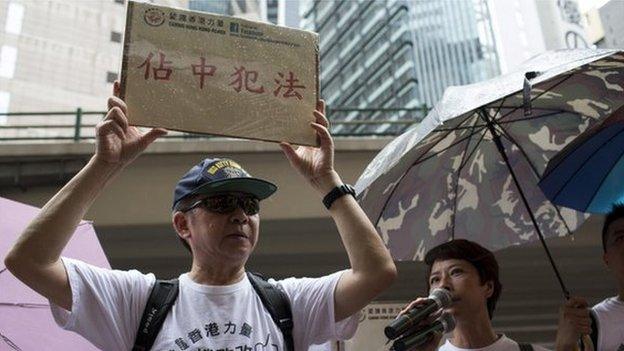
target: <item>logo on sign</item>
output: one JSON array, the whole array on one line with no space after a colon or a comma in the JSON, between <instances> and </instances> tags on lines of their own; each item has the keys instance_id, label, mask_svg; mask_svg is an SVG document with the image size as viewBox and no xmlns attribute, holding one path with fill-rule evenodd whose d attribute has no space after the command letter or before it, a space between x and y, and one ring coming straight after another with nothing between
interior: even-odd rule
<instances>
[{"instance_id":1,"label":"logo on sign","mask_svg":"<svg viewBox=\"0 0 624 351\"><path fill-rule=\"evenodd\" d=\"M147 24L151 26L159 26L163 24L165 20L165 15L163 11L153 8L152 9L148 9L146 10L144 15L144 19Z\"/></svg>"}]
</instances>

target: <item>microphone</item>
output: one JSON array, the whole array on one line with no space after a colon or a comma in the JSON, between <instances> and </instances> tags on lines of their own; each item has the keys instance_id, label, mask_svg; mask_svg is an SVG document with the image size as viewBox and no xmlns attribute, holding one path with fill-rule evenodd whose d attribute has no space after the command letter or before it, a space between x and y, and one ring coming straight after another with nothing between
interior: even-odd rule
<instances>
[{"instance_id":1,"label":"microphone","mask_svg":"<svg viewBox=\"0 0 624 351\"><path fill-rule=\"evenodd\" d=\"M426 318L432 313L437 311L442 308L446 308L452 304L452 296L448 290L437 288L430 293L427 301L423 305L417 306L411 309L406 313L400 316L385 327L384 332L387 338L391 340L397 338L422 320Z\"/></svg>"},{"instance_id":2,"label":"microphone","mask_svg":"<svg viewBox=\"0 0 624 351\"><path fill-rule=\"evenodd\" d=\"M452 315L444 312L438 320L431 324L423 327L411 334L396 340L393 344L391 351L403 351L411 349L411 348L420 346L427 342L432 334L436 332L448 333L455 328L455 321Z\"/></svg>"}]
</instances>

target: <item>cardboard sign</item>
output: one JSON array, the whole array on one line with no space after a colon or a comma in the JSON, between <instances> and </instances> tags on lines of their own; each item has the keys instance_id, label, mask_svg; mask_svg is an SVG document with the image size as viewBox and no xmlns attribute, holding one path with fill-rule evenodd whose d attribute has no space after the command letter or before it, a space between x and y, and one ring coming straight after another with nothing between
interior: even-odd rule
<instances>
[{"instance_id":1,"label":"cardboard sign","mask_svg":"<svg viewBox=\"0 0 624 351\"><path fill-rule=\"evenodd\" d=\"M318 145L316 135L310 125L318 96L318 35L314 33L231 17L159 6L131 1L128 3L121 78L122 97L127 104L130 123L134 125L164 128L174 130L279 142L284 141L302 145Z\"/></svg>"}]
</instances>

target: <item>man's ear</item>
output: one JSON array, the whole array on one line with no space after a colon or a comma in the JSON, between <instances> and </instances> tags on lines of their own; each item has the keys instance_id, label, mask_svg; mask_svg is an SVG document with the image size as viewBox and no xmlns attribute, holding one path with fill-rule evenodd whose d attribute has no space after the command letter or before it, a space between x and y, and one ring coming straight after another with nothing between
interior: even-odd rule
<instances>
[{"instance_id":1,"label":"man's ear","mask_svg":"<svg viewBox=\"0 0 624 351\"><path fill-rule=\"evenodd\" d=\"M172 220L174 228L178 236L186 240L191 237L188 220L187 216L182 212L179 211L173 214Z\"/></svg>"},{"instance_id":2,"label":"man's ear","mask_svg":"<svg viewBox=\"0 0 624 351\"><path fill-rule=\"evenodd\" d=\"M486 298L488 298L488 299L493 295L494 291L494 285L493 281L490 280L485 283L486 293Z\"/></svg>"}]
</instances>

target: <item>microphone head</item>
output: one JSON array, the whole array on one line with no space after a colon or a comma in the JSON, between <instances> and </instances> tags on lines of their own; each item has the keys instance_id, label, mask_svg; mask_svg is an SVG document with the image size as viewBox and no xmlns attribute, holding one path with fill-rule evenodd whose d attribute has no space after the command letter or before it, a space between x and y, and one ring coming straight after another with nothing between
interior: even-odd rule
<instances>
[{"instance_id":1,"label":"microphone head","mask_svg":"<svg viewBox=\"0 0 624 351\"><path fill-rule=\"evenodd\" d=\"M429 298L435 301L440 308L445 308L450 306L453 302L452 295L448 290L440 288L436 288L430 293Z\"/></svg>"},{"instance_id":2,"label":"microphone head","mask_svg":"<svg viewBox=\"0 0 624 351\"><path fill-rule=\"evenodd\" d=\"M443 333L447 333L453 331L456 325L454 318L450 313L444 312L438 319L444 328Z\"/></svg>"}]
</instances>

